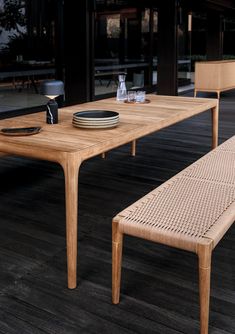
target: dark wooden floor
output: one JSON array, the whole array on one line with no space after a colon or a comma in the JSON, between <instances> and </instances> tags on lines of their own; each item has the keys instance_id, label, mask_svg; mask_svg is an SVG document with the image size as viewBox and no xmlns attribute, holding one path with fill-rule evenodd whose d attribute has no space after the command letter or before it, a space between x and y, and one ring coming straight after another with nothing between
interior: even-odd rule
<instances>
[{"instance_id":1,"label":"dark wooden floor","mask_svg":"<svg viewBox=\"0 0 235 334\"><path fill-rule=\"evenodd\" d=\"M210 114L209 112L140 140L138 144L138 155L133 159L129 154L129 146L124 146L109 153L105 161L98 157L86 162L82 165L79 184L79 287L71 292L66 287L65 211L64 206L64 187L62 170L55 164L12 157L2 158L0 164L0 304L0 334L39 333L67 334L96 333L149 333L170 334L185 333L190 334L199 333L199 322L197 257L193 254L155 244L134 238L126 237L124 244L123 273L121 303L117 306L111 305L111 220L113 216L128 205L166 180L210 150ZM217 334L235 333L235 225L214 251L213 260L210 323L210 333ZM235 134L235 92L222 94L219 139L220 143Z\"/></svg>"}]
</instances>

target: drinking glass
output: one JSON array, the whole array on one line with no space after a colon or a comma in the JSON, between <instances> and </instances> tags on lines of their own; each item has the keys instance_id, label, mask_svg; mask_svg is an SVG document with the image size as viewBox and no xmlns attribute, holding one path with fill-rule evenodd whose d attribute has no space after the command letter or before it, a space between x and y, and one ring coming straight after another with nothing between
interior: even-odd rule
<instances>
[{"instance_id":1,"label":"drinking glass","mask_svg":"<svg viewBox=\"0 0 235 334\"><path fill-rule=\"evenodd\" d=\"M136 100L136 91L128 91L127 97L127 101L130 102L135 102Z\"/></svg>"},{"instance_id":2,"label":"drinking glass","mask_svg":"<svg viewBox=\"0 0 235 334\"><path fill-rule=\"evenodd\" d=\"M136 94L136 102L139 103L137 102L141 103L145 102L145 91L137 91Z\"/></svg>"}]
</instances>

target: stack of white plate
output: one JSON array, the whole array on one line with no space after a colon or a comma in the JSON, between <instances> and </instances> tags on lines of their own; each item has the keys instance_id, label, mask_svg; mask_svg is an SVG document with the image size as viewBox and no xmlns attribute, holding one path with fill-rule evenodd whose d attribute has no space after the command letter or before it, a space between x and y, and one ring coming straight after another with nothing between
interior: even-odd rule
<instances>
[{"instance_id":1,"label":"stack of white plate","mask_svg":"<svg viewBox=\"0 0 235 334\"><path fill-rule=\"evenodd\" d=\"M72 122L73 126L80 128L98 129L107 128L112 128L118 125L119 119L119 115L117 112L104 110L86 110L88 111L83 111L74 113Z\"/></svg>"}]
</instances>

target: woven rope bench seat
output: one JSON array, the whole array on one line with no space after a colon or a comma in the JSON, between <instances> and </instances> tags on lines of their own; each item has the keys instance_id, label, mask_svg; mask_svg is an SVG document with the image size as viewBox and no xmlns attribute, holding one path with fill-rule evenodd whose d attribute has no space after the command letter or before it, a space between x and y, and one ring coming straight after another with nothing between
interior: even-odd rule
<instances>
[{"instance_id":1,"label":"woven rope bench seat","mask_svg":"<svg viewBox=\"0 0 235 334\"><path fill-rule=\"evenodd\" d=\"M210 267L212 251L235 220L235 135L218 147L136 202L117 215L113 220L113 303L119 303L122 242L123 234L127 234L173 247L190 251L198 254L199 260L200 293L201 303L201 333L208 333L210 277Z\"/></svg>"}]
</instances>

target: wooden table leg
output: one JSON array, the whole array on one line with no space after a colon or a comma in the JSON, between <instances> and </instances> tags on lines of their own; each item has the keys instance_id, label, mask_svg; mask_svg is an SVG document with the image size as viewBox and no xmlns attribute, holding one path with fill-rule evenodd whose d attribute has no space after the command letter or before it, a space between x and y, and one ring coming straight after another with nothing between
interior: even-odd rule
<instances>
[{"instance_id":1,"label":"wooden table leg","mask_svg":"<svg viewBox=\"0 0 235 334\"><path fill-rule=\"evenodd\" d=\"M217 106L211 109L212 115L212 149L216 148L218 145L218 131L219 115L219 108L217 103Z\"/></svg>"},{"instance_id":2,"label":"wooden table leg","mask_svg":"<svg viewBox=\"0 0 235 334\"><path fill-rule=\"evenodd\" d=\"M68 284L68 288L72 289L76 288L77 284L77 236L78 202L78 177L79 169L81 161L75 157L71 156L66 159L63 165L65 180L65 189L66 211L66 233L67 255L67 266Z\"/></svg>"},{"instance_id":3,"label":"wooden table leg","mask_svg":"<svg viewBox=\"0 0 235 334\"><path fill-rule=\"evenodd\" d=\"M136 155L136 140L133 140L131 143L131 155L134 156Z\"/></svg>"}]
</instances>

